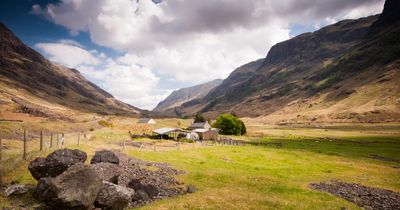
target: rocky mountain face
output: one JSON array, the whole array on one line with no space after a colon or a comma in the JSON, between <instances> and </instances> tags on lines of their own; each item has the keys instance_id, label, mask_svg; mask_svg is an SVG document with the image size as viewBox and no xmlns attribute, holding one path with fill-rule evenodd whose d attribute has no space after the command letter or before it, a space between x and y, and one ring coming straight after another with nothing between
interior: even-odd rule
<instances>
[{"instance_id":1,"label":"rocky mountain face","mask_svg":"<svg viewBox=\"0 0 400 210\"><path fill-rule=\"evenodd\" d=\"M174 113L174 108L181 106L183 103L201 98L207 95L214 88L222 83L222 79L218 79L209 82L190 87L184 88L174 91L165 99L158 104L153 110L153 112L172 113Z\"/></svg>"},{"instance_id":2,"label":"rocky mountain face","mask_svg":"<svg viewBox=\"0 0 400 210\"><path fill-rule=\"evenodd\" d=\"M37 52L24 44L4 25L0 23L0 104L4 109L9 108L16 109L31 114L45 116L53 112L68 112L68 110L75 110L83 112L91 112L109 114L127 113L138 114L141 110L124 103L116 99L110 94L84 78L77 70L68 68L52 63Z\"/></svg>"},{"instance_id":3,"label":"rocky mountain face","mask_svg":"<svg viewBox=\"0 0 400 210\"><path fill-rule=\"evenodd\" d=\"M271 121L283 123L310 121L395 121L400 119L400 72L400 42L399 17L400 11L399 1L386 1L384 12L380 15L372 16L355 20L344 20L332 25L327 26L315 32L302 34L289 40L279 43L272 47L265 59L252 62L237 69L220 85L211 91L205 97L187 102L176 108L176 113L181 116L191 115L200 112L212 117L220 113L234 112L240 116L264 117Z\"/></svg>"}]
</instances>

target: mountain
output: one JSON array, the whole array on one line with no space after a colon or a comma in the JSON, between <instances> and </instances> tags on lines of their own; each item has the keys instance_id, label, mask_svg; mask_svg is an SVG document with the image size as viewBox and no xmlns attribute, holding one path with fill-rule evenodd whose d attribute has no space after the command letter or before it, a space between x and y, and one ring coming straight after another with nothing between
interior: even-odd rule
<instances>
[{"instance_id":1,"label":"mountain","mask_svg":"<svg viewBox=\"0 0 400 210\"><path fill-rule=\"evenodd\" d=\"M140 114L141 110L117 100L110 94L84 78L77 70L68 68L52 63L37 52L27 46L21 41L4 25L0 23L0 105L3 110L21 112L44 117L63 118L67 118L70 111L89 112L107 114L117 114L121 113Z\"/></svg>"},{"instance_id":2,"label":"mountain","mask_svg":"<svg viewBox=\"0 0 400 210\"><path fill-rule=\"evenodd\" d=\"M242 117L263 117L268 121L280 123L293 123L314 121L357 122L400 121L400 35L399 18L400 10L399 1L391 0L386 2L384 10L382 14L354 20L344 20L332 25L327 26L315 32L302 34L289 40L274 45L268 53L265 59L249 63L237 69L220 85L211 91L205 97L187 102L176 108L176 113L181 116L190 116L200 111L209 117L214 117L219 114L233 112Z\"/></svg>"},{"instance_id":3,"label":"mountain","mask_svg":"<svg viewBox=\"0 0 400 210\"><path fill-rule=\"evenodd\" d=\"M185 88L181 88L181 89L173 91L169 96L158 104L153 110L155 112L162 112L166 113L169 112L173 112L173 108L181 106L184 103L193 100L201 98L207 95L214 88L222 83L222 79L217 79L212 81L194 86Z\"/></svg>"}]
</instances>

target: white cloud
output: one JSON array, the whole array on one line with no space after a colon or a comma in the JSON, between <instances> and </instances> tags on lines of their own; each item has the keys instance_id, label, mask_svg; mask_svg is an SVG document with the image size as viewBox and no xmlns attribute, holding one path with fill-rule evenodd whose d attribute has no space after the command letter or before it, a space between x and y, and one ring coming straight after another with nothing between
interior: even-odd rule
<instances>
[{"instance_id":1,"label":"white cloud","mask_svg":"<svg viewBox=\"0 0 400 210\"><path fill-rule=\"evenodd\" d=\"M89 52L79 46L79 43L63 40L59 42L53 43L38 43L34 46L44 52L48 56L51 61L65 65L72 68L75 68L81 65L96 65L100 64L100 60L93 52Z\"/></svg>"},{"instance_id":2,"label":"white cloud","mask_svg":"<svg viewBox=\"0 0 400 210\"><path fill-rule=\"evenodd\" d=\"M262 0L214 0L200 1L178 0L165 0L158 4L150 0L61 0L61 2L44 6L34 5L31 13L45 16L49 20L70 30L71 34L75 35L81 32L87 32L94 43L127 53L116 59L110 59L100 52L88 51L81 46L69 41L60 42L55 45L38 44L37 47L45 51L53 61L60 62L70 66L81 66L87 76L100 81L100 85L120 99L137 106L149 108L155 105L170 90L160 90L160 85L164 80L196 84L208 80L225 77L236 67L265 56L272 45L289 38L289 25L299 23L313 25L321 25L345 18L356 18L377 13L382 10L383 0L282 0L278 1ZM103 61L101 70L94 70L93 66L99 65L99 61ZM65 47L62 51L58 46Z\"/></svg>"}]
</instances>

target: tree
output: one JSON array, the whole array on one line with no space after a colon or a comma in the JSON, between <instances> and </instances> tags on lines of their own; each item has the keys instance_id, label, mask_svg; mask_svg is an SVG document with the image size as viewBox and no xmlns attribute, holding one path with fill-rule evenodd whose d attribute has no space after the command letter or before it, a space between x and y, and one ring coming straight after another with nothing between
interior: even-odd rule
<instances>
[{"instance_id":1,"label":"tree","mask_svg":"<svg viewBox=\"0 0 400 210\"><path fill-rule=\"evenodd\" d=\"M195 116L194 121L194 123L205 122L206 122L206 120L202 115L201 113L197 113Z\"/></svg>"},{"instance_id":2,"label":"tree","mask_svg":"<svg viewBox=\"0 0 400 210\"><path fill-rule=\"evenodd\" d=\"M230 114L223 114L219 116L218 116L215 123L214 122L213 126L220 129L220 133L226 135L242 135L246 133L246 128L244 122L242 121L237 117Z\"/></svg>"}]
</instances>

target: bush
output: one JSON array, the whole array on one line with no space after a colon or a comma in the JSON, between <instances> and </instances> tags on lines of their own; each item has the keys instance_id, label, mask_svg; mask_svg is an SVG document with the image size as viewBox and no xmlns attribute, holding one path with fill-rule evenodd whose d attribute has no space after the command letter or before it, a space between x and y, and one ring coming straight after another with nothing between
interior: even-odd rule
<instances>
[{"instance_id":1,"label":"bush","mask_svg":"<svg viewBox=\"0 0 400 210\"><path fill-rule=\"evenodd\" d=\"M242 121L237 117L230 114L223 114L219 116L218 117L213 125L216 128L220 129L220 133L226 135L242 135L246 133L246 128L244 122Z\"/></svg>"},{"instance_id":2,"label":"bush","mask_svg":"<svg viewBox=\"0 0 400 210\"><path fill-rule=\"evenodd\" d=\"M196 114L194 119L194 123L206 122L206 119L201 115L203 114L200 113Z\"/></svg>"},{"instance_id":3,"label":"bush","mask_svg":"<svg viewBox=\"0 0 400 210\"><path fill-rule=\"evenodd\" d=\"M104 127L113 128L113 124L110 122L104 120L100 120L99 122L98 120L98 124Z\"/></svg>"}]
</instances>

